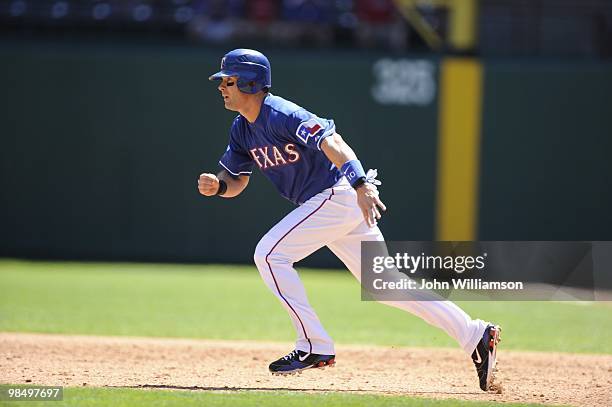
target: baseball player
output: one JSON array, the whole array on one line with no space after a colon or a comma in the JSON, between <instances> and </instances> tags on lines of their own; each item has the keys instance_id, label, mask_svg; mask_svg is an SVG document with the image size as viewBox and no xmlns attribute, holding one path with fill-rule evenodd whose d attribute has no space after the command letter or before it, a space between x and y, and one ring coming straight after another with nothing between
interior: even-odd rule
<instances>
[{"instance_id":1,"label":"baseball player","mask_svg":"<svg viewBox=\"0 0 612 407\"><path fill-rule=\"evenodd\" d=\"M271 93L271 68L268 59L257 50L235 49L222 58L220 71L208 78L221 81L218 86L225 108L238 113L231 126L228 147L219 160L221 170L216 174L202 173L198 181L199 192L205 196L236 197L247 187L253 167L257 167L274 185L282 196L298 206L266 233L256 246L254 261L264 281L288 312L297 334L296 349L268 365L273 374L292 374L306 369L323 367L335 364L334 344L309 302L303 285L293 264L326 245L346 266L355 277L360 279L360 241L384 241L376 222L386 208L379 196L375 170L365 172L355 153L338 133L333 120L322 118L289 101ZM476 367L482 390L488 390L492 379L500 330L498 326L473 319L450 301L385 301L386 304L402 309L445 331L471 356Z\"/></svg>"}]
</instances>

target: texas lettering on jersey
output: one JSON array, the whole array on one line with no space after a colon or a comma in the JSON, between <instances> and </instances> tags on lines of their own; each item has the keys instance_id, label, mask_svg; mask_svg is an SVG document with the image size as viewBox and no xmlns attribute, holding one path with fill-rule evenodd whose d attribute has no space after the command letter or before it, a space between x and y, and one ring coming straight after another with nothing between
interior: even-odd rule
<instances>
[{"instance_id":1,"label":"texas lettering on jersey","mask_svg":"<svg viewBox=\"0 0 612 407\"><path fill-rule=\"evenodd\" d=\"M296 151L296 147L294 143L289 143L280 148L276 146L267 146L254 148L250 150L250 154L261 170L264 170L270 167L274 167L294 163L300 159L300 154Z\"/></svg>"}]
</instances>

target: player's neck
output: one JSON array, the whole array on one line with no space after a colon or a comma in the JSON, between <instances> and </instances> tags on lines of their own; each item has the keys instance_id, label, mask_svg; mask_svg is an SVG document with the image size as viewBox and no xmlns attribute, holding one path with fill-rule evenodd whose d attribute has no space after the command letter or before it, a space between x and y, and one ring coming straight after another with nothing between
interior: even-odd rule
<instances>
[{"instance_id":1,"label":"player's neck","mask_svg":"<svg viewBox=\"0 0 612 407\"><path fill-rule=\"evenodd\" d=\"M268 94L261 92L248 99L248 103L245 104L244 108L240 109L239 112L242 116L246 118L250 123L254 123L259 115L263 101Z\"/></svg>"}]
</instances>

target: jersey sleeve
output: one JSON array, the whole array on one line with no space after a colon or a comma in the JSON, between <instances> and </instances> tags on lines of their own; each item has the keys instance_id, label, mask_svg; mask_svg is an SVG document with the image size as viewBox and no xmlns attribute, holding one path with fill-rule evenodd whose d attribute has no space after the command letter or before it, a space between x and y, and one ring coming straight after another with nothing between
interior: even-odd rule
<instances>
[{"instance_id":1,"label":"jersey sleeve","mask_svg":"<svg viewBox=\"0 0 612 407\"><path fill-rule=\"evenodd\" d=\"M221 157L219 161L219 165L229 172L232 175L236 177L242 175L250 176L252 173L253 162L247 151L240 146L239 139L239 126L236 120L231 127L229 143L224 154Z\"/></svg>"},{"instance_id":2,"label":"jersey sleeve","mask_svg":"<svg viewBox=\"0 0 612 407\"><path fill-rule=\"evenodd\" d=\"M289 115L288 114L285 124L292 138L299 143L313 149L321 150L320 144L323 139L335 133L335 125L333 120L320 118L304 109L301 109Z\"/></svg>"}]
</instances>

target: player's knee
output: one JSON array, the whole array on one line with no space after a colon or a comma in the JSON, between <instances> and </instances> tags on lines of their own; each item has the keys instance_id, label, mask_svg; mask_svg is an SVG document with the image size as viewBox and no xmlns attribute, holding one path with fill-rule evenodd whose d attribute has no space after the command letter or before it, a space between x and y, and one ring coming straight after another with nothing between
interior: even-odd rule
<instances>
[{"instance_id":1,"label":"player's knee","mask_svg":"<svg viewBox=\"0 0 612 407\"><path fill-rule=\"evenodd\" d=\"M270 244L265 237L260 240L255 249L254 256L254 261L259 272L262 278L268 287L273 291L274 285L274 281L271 273L270 272L269 256L272 248L273 248L273 244Z\"/></svg>"},{"instance_id":2,"label":"player's knee","mask_svg":"<svg viewBox=\"0 0 612 407\"><path fill-rule=\"evenodd\" d=\"M290 257L282 252L277 245L277 240L272 239L264 236L257 245L254 254L254 261L259 269L266 269L270 266L276 264L292 264L293 262Z\"/></svg>"},{"instance_id":3,"label":"player's knee","mask_svg":"<svg viewBox=\"0 0 612 407\"><path fill-rule=\"evenodd\" d=\"M266 266L267 262L266 258L269 254L272 248L272 246L268 243L268 239L264 236L258 243L255 249L254 256L254 261L256 265L259 269Z\"/></svg>"}]
</instances>

